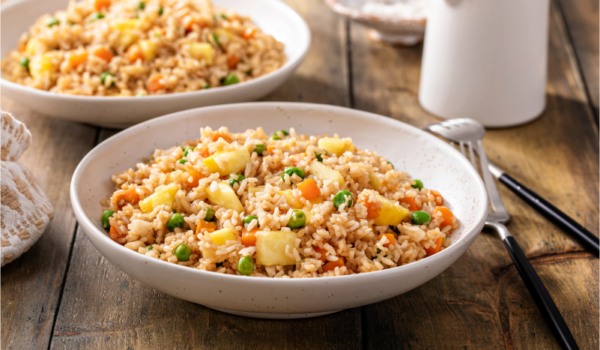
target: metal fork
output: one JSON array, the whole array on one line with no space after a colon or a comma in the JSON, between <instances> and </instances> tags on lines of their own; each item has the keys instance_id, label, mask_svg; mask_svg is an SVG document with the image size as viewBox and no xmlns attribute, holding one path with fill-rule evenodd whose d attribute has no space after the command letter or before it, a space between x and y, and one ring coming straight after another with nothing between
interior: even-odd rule
<instances>
[{"instance_id":1,"label":"metal fork","mask_svg":"<svg viewBox=\"0 0 600 350\"><path fill-rule=\"evenodd\" d=\"M490 201L491 210L486 220L485 226L495 231L503 241L516 267L531 295L557 340L563 349L579 349L570 331L551 297L537 274L505 224L509 222L510 216L504 205L488 166L488 161L481 140L485 134L485 128L476 121L468 119L453 119L436 124L432 124L425 128L444 137L449 140L458 143L459 149L464 156L469 158L473 166L477 169L477 163L475 158L474 149L478 156L482 175Z\"/></svg>"}]
</instances>

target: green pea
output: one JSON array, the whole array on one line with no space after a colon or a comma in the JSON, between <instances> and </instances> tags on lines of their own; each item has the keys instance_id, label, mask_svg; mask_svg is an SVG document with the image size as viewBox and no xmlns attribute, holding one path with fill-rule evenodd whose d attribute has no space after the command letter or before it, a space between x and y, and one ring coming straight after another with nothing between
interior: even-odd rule
<instances>
[{"instance_id":1,"label":"green pea","mask_svg":"<svg viewBox=\"0 0 600 350\"><path fill-rule=\"evenodd\" d=\"M187 161L188 160L183 159L179 159L177 162L181 164L185 164Z\"/></svg>"},{"instance_id":2,"label":"green pea","mask_svg":"<svg viewBox=\"0 0 600 350\"><path fill-rule=\"evenodd\" d=\"M349 191L345 190L341 190L335 195L333 199L333 203L336 209L340 207L342 204L346 203L346 208L348 208L352 207L353 203L353 197L351 193Z\"/></svg>"},{"instance_id":3,"label":"green pea","mask_svg":"<svg viewBox=\"0 0 600 350\"><path fill-rule=\"evenodd\" d=\"M153 250L153 246L151 245L150 245L145 248L148 250Z\"/></svg>"},{"instance_id":4,"label":"green pea","mask_svg":"<svg viewBox=\"0 0 600 350\"><path fill-rule=\"evenodd\" d=\"M145 9L145 2L139 2L138 5L138 9L143 10Z\"/></svg>"},{"instance_id":5,"label":"green pea","mask_svg":"<svg viewBox=\"0 0 600 350\"><path fill-rule=\"evenodd\" d=\"M30 62L29 58L25 57L22 57L19 62L19 65L26 69L28 72L29 70L29 66Z\"/></svg>"},{"instance_id":6,"label":"green pea","mask_svg":"<svg viewBox=\"0 0 600 350\"><path fill-rule=\"evenodd\" d=\"M232 176L228 181L231 187L235 187L233 186L237 183L238 184L245 179L245 176L241 174L237 175L232 175Z\"/></svg>"},{"instance_id":7,"label":"green pea","mask_svg":"<svg viewBox=\"0 0 600 350\"><path fill-rule=\"evenodd\" d=\"M206 213L205 218L204 220L210 222L210 221L214 221L215 217L215 211L211 208L210 207L206 209Z\"/></svg>"},{"instance_id":8,"label":"green pea","mask_svg":"<svg viewBox=\"0 0 600 350\"><path fill-rule=\"evenodd\" d=\"M55 17L51 17L47 19L46 23L47 27L51 27L55 25L59 25L60 23L60 21Z\"/></svg>"},{"instance_id":9,"label":"green pea","mask_svg":"<svg viewBox=\"0 0 600 350\"><path fill-rule=\"evenodd\" d=\"M104 86L107 77L110 76L115 77L115 74L114 74L110 72L104 72L100 75L101 81L101 82ZM115 84L114 78L111 83L111 86L114 86Z\"/></svg>"},{"instance_id":10,"label":"green pea","mask_svg":"<svg viewBox=\"0 0 600 350\"><path fill-rule=\"evenodd\" d=\"M183 157L186 157L190 151L192 151L196 148L194 147L189 147L185 149L183 155Z\"/></svg>"},{"instance_id":11,"label":"green pea","mask_svg":"<svg viewBox=\"0 0 600 350\"><path fill-rule=\"evenodd\" d=\"M255 147L254 152L256 152L258 156L263 156L263 154L267 149L266 145L265 145L261 143L260 144L256 144Z\"/></svg>"},{"instance_id":12,"label":"green pea","mask_svg":"<svg viewBox=\"0 0 600 350\"><path fill-rule=\"evenodd\" d=\"M174 231L175 227L179 228L183 227L184 223L184 219L182 215L178 213L176 213L167 221L166 226L170 231Z\"/></svg>"},{"instance_id":13,"label":"green pea","mask_svg":"<svg viewBox=\"0 0 600 350\"><path fill-rule=\"evenodd\" d=\"M415 184L410 186L413 188L416 188L420 190L423 188L423 184L420 180L416 179L414 180Z\"/></svg>"},{"instance_id":14,"label":"green pea","mask_svg":"<svg viewBox=\"0 0 600 350\"><path fill-rule=\"evenodd\" d=\"M191 254L191 248L184 243L182 243L176 247L173 253L177 258L180 261L188 261Z\"/></svg>"},{"instance_id":15,"label":"green pea","mask_svg":"<svg viewBox=\"0 0 600 350\"><path fill-rule=\"evenodd\" d=\"M283 130L278 130L280 131L277 131L273 134L272 139L277 140L281 140L281 137L284 136L289 136L289 133L287 131Z\"/></svg>"},{"instance_id":16,"label":"green pea","mask_svg":"<svg viewBox=\"0 0 600 350\"><path fill-rule=\"evenodd\" d=\"M322 155L316 152L314 152L316 158L319 162L323 162L323 160Z\"/></svg>"},{"instance_id":17,"label":"green pea","mask_svg":"<svg viewBox=\"0 0 600 350\"><path fill-rule=\"evenodd\" d=\"M111 210L105 210L102 215L101 221L102 223L103 228L108 230L110 227L109 218L112 217L115 212Z\"/></svg>"},{"instance_id":18,"label":"green pea","mask_svg":"<svg viewBox=\"0 0 600 350\"><path fill-rule=\"evenodd\" d=\"M286 173L290 178L295 174L301 178L304 179L306 175L305 176L305 172L301 169L296 167L286 167L282 175L282 178L284 182Z\"/></svg>"},{"instance_id":19,"label":"green pea","mask_svg":"<svg viewBox=\"0 0 600 350\"><path fill-rule=\"evenodd\" d=\"M258 217L253 215L249 215L243 218L245 219L242 220L244 224L249 224L254 220L256 220L257 222L257 227L260 227L259 223L258 225Z\"/></svg>"},{"instance_id":20,"label":"green pea","mask_svg":"<svg viewBox=\"0 0 600 350\"><path fill-rule=\"evenodd\" d=\"M226 76L223 82L224 85L232 85L238 83L239 83L239 78L234 74L230 74Z\"/></svg>"},{"instance_id":21,"label":"green pea","mask_svg":"<svg viewBox=\"0 0 600 350\"><path fill-rule=\"evenodd\" d=\"M164 12L164 8L161 6L160 6L158 11L158 15L161 16Z\"/></svg>"},{"instance_id":22,"label":"green pea","mask_svg":"<svg viewBox=\"0 0 600 350\"><path fill-rule=\"evenodd\" d=\"M254 269L254 263L252 257L248 256L243 256L238 262L238 271L241 275L250 276L252 273Z\"/></svg>"},{"instance_id":23,"label":"green pea","mask_svg":"<svg viewBox=\"0 0 600 350\"><path fill-rule=\"evenodd\" d=\"M306 215L302 210L298 209L294 209L291 214L291 216L287 226L292 229L294 229L303 228L306 224Z\"/></svg>"},{"instance_id":24,"label":"green pea","mask_svg":"<svg viewBox=\"0 0 600 350\"><path fill-rule=\"evenodd\" d=\"M93 14L92 15L90 21L93 21L104 18L106 16L103 13L97 12Z\"/></svg>"},{"instance_id":25,"label":"green pea","mask_svg":"<svg viewBox=\"0 0 600 350\"><path fill-rule=\"evenodd\" d=\"M431 221L431 217L427 212L421 211L415 211L411 216L411 220L413 224L418 225L423 225L428 223Z\"/></svg>"},{"instance_id":26,"label":"green pea","mask_svg":"<svg viewBox=\"0 0 600 350\"><path fill-rule=\"evenodd\" d=\"M221 46L218 36L214 33L213 32L212 37L213 39L217 46L218 45L220 48Z\"/></svg>"},{"instance_id":27,"label":"green pea","mask_svg":"<svg viewBox=\"0 0 600 350\"><path fill-rule=\"evenodd\" d=\"M394 163L392 163L389 161L386 162L391 165L392 169L396 170L395 169L395 168L393 164Z\"/></svg>"}]
</instances>

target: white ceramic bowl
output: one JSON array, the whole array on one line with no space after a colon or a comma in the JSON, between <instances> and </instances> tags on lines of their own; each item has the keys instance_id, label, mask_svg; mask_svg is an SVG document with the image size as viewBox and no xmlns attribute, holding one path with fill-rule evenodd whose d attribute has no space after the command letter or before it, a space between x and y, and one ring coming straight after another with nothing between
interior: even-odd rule
<instances>
[{"instance_id":1,"label":"white ceramic bowl","mask_svg":"<svg viewBox=\"0 0 600 350\"><path fill-rule=\"evenodd\" d=\"M415 45L423 41L426 22L426 17L418 18L397 17L393 18L383 17L363 12L362 8L368 0L325 0L325 3L335 12L348 18L369 28L368 34L374 40L383 42L394 45L401 45L410 46Z\"/></svg>"},{"instance_id":2,"label":"white ceramic bowl","mask_svg":"<svg viewBox=\"0 0 600 350\"><path fill-rule=\"evenodd\" d=\"M287 61L284 66L271 73L253 80L240 84L192 92L142 97L92 97L58 94L31 88L0 79L2 94L42 114L75 121L110 127L123 128L165 114L196 107L255 100L265 96L288 79L305 57L310 45L310 31L305 21L293 10L281 1L275 0L212 0L216 6L233 9L244 15L248 16L265 32L273 36L284 44ZM16 48L19 36L29 28L40 15L67 8L69 0L13 0L1 7L1 57L5 57L8 52Z\"/></svg>"},{"instance_id":3,"label":"white ceramic bowl","mask_svg":"<svg viewBox=\"0 0 600 350\"><path fill-rule=\"evenodd\" d=\"M268 103L250 103L208 107L185 111L150 120L121 132L95 147L81 162L74 173L71 184L71 200L76 217L86 235L104 257L133 278L156 289L179 298L238 315L267 318L301 318L321 315L373 303L399 295L419 286L438 275L458 259L468 248L482 229L488 208L486 191L479 176L464 156L441 140L414 127L386 117L356 110L326 105L272 102ZM114 188L110 178L113 173L128 169L158 148L172 147L185 140L199 138L199 128L206 126L216 128L226 126L235 133L262 126L268 132L293 127L299 133L310 134L337 133L343 136L350 136L357 147L370 149L392 161L397 169L407 171L415 178L421 179L428 187L439 190L460 222L460 227L450 236L451 246L435 255L407 265L371 273L325 278L285 279L255 278L202 271L153 259L123 247L110 239L100 222L101 209L100 200L109 196Z\"/></svg>"}]
</instances>

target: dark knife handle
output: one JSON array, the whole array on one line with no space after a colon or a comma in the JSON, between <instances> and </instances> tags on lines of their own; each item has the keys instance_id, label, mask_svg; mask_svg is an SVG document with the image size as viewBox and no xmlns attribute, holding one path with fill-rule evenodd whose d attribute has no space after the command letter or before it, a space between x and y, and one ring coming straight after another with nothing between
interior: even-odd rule
<instances>
[{"instance_id":1,"label":"dark knife handle","mask_svg":"<svg viewBox=\"0 0 600 350\"><path fill-rule=\"evenodd\" d=\"M597 257L599 256L600 247L599 238L594 235L581 225L543 198L527 188L505 173L499 177L499 181L503 183L531 206L545 217L574 238L587 250L592 253Z\"/></svg>"},{"instance_id":2,"label":"dark knife handle","mask_svg":"<svg viewBox=\"0 0 600 350\"><path fill-rule=\"evenodd\" d=\"M563 349L579 349L570 331L551 297L539 277L513 237L508 235L503 241L516 267L538 308L542 314L557 340Z\"/></svg>"}]
</instances>

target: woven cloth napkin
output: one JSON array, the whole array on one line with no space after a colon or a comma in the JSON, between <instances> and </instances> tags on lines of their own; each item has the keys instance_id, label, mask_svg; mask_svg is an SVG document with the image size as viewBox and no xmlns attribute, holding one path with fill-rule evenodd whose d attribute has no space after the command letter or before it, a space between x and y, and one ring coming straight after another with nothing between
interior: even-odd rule
<instances>
[{"instance_id":1,"label":"woven cloth napkin","mask_svg":"<svg viewBox=\"0 0 600 350\"><path fill-rule=\"evenodd\" d=\"M0 141L1 141L1 212L0 218L1 228L1 267L20 256L25 252L38 240L53 217L53 209L48 199L27 168L17 162L19 158L31 143L32 137L25 125L6 112L2 112Z\"/></svg>"}]
</instances>

